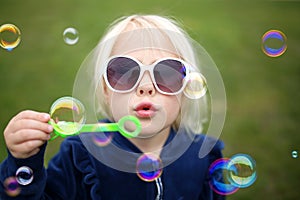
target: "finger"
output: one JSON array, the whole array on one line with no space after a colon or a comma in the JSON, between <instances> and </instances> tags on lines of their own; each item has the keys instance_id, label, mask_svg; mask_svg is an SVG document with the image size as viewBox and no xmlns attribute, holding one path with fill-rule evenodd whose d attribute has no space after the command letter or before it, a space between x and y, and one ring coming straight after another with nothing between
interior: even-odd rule
<instances>
[{"instance_id":1,"label":"finger","mask_svg":"<svg viewBox=\"0 0 300 200\"><path fill-rule=\"evenodd\" d=\"M23 111L18 114L14 117L14 120L26 119L30 119L37 120L43 122L48 122L50 119L50 115L48 113L40 112L30 110L26 110L24 111Z\"/></svg>"},{"instance_id":2,"label":"finger","mask_svg":"<svg viewBox=\"0 0 300 200\"><path fill-rule=\"evenodd\" d=\"M15 132L22 129L30 129L39 130L44 132L49 133L53 131L53 127L49 124L45 122L42 122L30 119L22 119L15 122L14 127Z\"/></svg>"},{"instance_id":3,"label":"finger","mask_svg":"<svg viewBox=\"0 0 300 200\"><path fill-rule=\"evenodd\" d=\"M50 139L50 134L39 130L29 129L21 129L13 135L10 137L13 137L13 142L11 142L15 144L19 144L32 140L37 140L46 141Z\"/></svg>"}]
</instances>

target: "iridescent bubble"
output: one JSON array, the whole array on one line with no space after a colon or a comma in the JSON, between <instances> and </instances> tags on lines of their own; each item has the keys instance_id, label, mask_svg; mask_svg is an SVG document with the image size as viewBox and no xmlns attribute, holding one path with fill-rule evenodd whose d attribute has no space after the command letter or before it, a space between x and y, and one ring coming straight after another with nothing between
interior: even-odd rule
<instances>
[{"instance_id":1,"label":"iridescent bubble","mask_svg":"<svg viewBox=\"0 0 300 200\"><path fill-rule=\"evenodd\" d=\"M286 51L287 47L287 39L286 35L282 32L278 30L268 30L262 37L262 51L268 56L272 57L276 57L280 56Z\"/></svg>"},{"instance_id":2,"label":"iridescent bubble","mask_svg":"<svg viewBox=\"0 0 300 200\"><path fill-rule=\"evenodd\" d=\"M5 191L8 196L14 197L20 194L21 190L20 186L19 188L19 183L17 181L15 177L10 177L6 179L5 178L4 185Z\"/></svg>"},{"instance_id":3,"label":"iridescent bubble","mask_svg":"<svg viewBox=\"0 0 300 200\"><path fill-rule=\"evenodd\" d=\"M254 183L257 177L256 170L256 166L255 162L249 155L243 154L237 154L233 156L232 156L227 165L228 179L234 187L244 188L248 187Z\"/></svg>"},{"instance_id":4,"label":"iridescent bubble","mask_svg":"<svg viewBox=\"0 0 300 200\"><path fill-rule=\"evenodd\" d=\"M30 184L33 180L33 173L32 169L26 166L22 166L24 167L20 167L16 172L16 178L17 182L21 185L26 185Z\"/></svg>"},{"instance_id":5,"label":"iridescent bubble","mask_svg":"<svg viewBox=\"0 0 300 200\"><path fill-rule=\"evenodd\" d=\"M85 113L85 109L82 103L78 100L72 97L63 97L58 99L51 105L50 112L51 120L53 120L55 127L59 129L59 132L63 134L62 137L75 134L80 130L85 123L86 119Z\"/></svg>"},{"instance_id":6,"label":"iridescent bubble","mask_svg":"<svg viewBox=\"0 0 300 200\"><path fill-rule=\"evenodd\" d=\"M93 133L93 140L94 144L96 144L98 146L102 147L107 145L111 142L113 137L113 133L109 132L105 133L101 132L95 132L97 133Z\"/></svg>"},{"instance_id":7,"label":"iridescent bubble","mask_svg":"<svg viewBox=\"0 0 300 200\"><path fill-rule=\"evenodd\" d=\"M295 150L293 150L292 153L292 157L294 158L298 158L298 152Z\"/></svg>"},{"instance_id":8,"label":"iridescent bubble","mask_svg":"<svg viewBox=\"0 0 300 200\"><path fill-rule=\"evenodd\" d=\"M229 195L234 193L240 188L233 185L228 181L227 176L228 172L227 171L227 166L230 159L226 158L221 158L216 160L210 165L209 170L210 179L209 183L214 192L221 195Z\"/></svg>"},{"instance_id":9,"label":"iridescent bubble","mask_svg":"<svg viewBox=\"0 0 300 200\"><path fill-rule=\"evenodd\" d=\"M205 77L200 73L196 72L192 72L189 74L189 78L186 86L184 90L184 93L188 98L193 99L198 99L205 95L207 90L207 83Z\"/></svg>"},{"instance_id":10,"label":"iridescent bubble","mask_svg":"<svg viewBox=\"0 0 300 200\"><path fill-rule=\"evenodd\" d=\"M149 182L153 181L159 177L162 173L162 169L163 167L161 159L155 155L153 154L147 153L145 154L144 154L138 158L136 166L137 176L138 174L139 178L147 182Z\"/></svg>"},{"instance_id":11,"label":"iridescent bubble","mask_svg":"<svg viewBox=\"0 0 300 200\"><path fill-rule=\"evenodd\" d=\"M73 45L77 43L79 39L79 34L77 30L75 28L69 27L70 28L66 28L63 33L63 38L66 44L71 45Z\"/></svg>"},{"instance_id":12,"label":"iridescent bubble","mask_svg":"<svg viewBox=\"0 0 300 200\"><path fill-rule=\"evenodd\" d=\"M4 24L0 26L0 46L5 49L9 51L11 51L18 46L21 40L21 33L18 27L13 24Z\"/></svg>"}]
</instances>

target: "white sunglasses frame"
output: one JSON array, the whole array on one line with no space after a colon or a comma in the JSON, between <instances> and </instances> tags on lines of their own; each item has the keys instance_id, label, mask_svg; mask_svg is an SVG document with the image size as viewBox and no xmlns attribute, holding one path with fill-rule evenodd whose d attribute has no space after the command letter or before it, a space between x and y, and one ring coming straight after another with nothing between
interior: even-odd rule
<instances>
[{"instance_id":1,"label":"white sunglasses frame","mask_svg":"<svg viewBox=\"0 0 300 200\"><path fill-rule=\"evenodd\" d=\"M186 86L187 83L189 79L189 75L191 71L192 67L187 62L177 58L171 57L166 57L156 60L153 64L149 65L145 65L135 58L130 56L124 55L114 55L116 56L109 57L107 61L105 63L105 68L103 76L106 84L109 88L111 90L114 92L123 93L127 93L132 91L137 87L146 71L149 71L151 79L152 82L156 90L160 93L166 95L176 95L182 92ZM133 87L127 90L118 90L113 88L110 84L108 80L107 73L108 63L113 59L117 58L119 57L126 58L130 59L134 61L139 65L140 69L140 73L138 78L136 82ZM155 80L154 73L153 71L155 66L159 63L166 60L172 60L181 62L184 66L186 71L186 75L183 79L182 87L176 92L169 93L167 92L162 91L158 86Z\"/></svg>"}]
</instances>

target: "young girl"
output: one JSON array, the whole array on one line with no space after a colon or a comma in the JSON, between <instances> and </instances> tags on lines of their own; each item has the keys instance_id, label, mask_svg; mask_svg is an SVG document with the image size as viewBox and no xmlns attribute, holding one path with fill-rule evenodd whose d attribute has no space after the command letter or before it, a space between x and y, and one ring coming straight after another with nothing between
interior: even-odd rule
<instances>
[{"instance_id":1,"label":"young girl","mask_svg":"<svg viewBox=\"0 0 300 200\"><path fill-rule=\"evenodd\" d=\"M4 132L5 139L8 150L8 158L2 162L0 167L1 183L0 194L2 199L123 199L165 199L169 200L180 199L200 199L204 200L213 199L225 199L213 191L209 184L210 180L208 170L211 163L222 156L221 151L223 143L212 138L206 137L201 134L203 120L206 116L206 99L203 91L193 92L193 74L199 75L197 81L205 84L204 78L199 73L200 68L195 50L187 34L172 20L165 17L153 15L133 15L117 20L111 27L95 49L85 61L77 76L74 87L74 95L87 104L92 105L87 110L89 121L98 121L99 116L105 117L102 122L116 122L124 116L129 115L135 116L140 120L142 129L138 136L133 138L127 138L117 132L107 133L101 137L110 138L109 144L103 145L95 142L95 133L84 133L79 136L68 137L63 142L59 153L51 160L47 169L43 168L43 158L46 146L53 128L48 122L50 118L49 114L32 111L23 111L11 119ZM13 177L20 168L32 174L25 182L19 184L17 192L13 193L7 189L9 177ZM198 156L204 141L209 141L214 146L202 157ZM133 125L125 124L128 130L134 129ZM89 89L84 87L90 85Z\"/></svg>"}]
</instances>

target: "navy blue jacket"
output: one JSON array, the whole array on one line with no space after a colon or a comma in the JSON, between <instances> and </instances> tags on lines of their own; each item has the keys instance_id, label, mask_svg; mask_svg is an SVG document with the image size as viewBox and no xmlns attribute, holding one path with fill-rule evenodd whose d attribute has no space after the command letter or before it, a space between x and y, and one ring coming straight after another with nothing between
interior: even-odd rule
<instances>
[{"instance_id":1,"label":"navy blue jacket","mask_svg":"<svg viewBox=\"0 0 300 200\"><path fill-rule=\"evenodd\" d=\"M50 161L47 170L43 166L46 144L42 146L41 150L38 154L26 159L16 159L8 152L8 158L1 163L0 168L0 199L55 199L71 200L75 199L82 200L87 199L116 200L155 200L158 193L157 181L147 182L140 179L137 174L116 169L110 166L128 166L128 170L131 164L135 162L140 152L138 148L121 135L113 132L114 136L110 146L87 149L89 145L89 134L85 133L80 136L67 137L62 143L59 153ZM225 197L217 194L210 188L209 183L208 169L211 163L222 156L223 143L210 138L215 147L205 157L200 159L198 155L201 146L205 137L204 135L198 135L191 141L191 137L184 133L176 133L172 129L161 153L161 158L164 165L163 171L160 177L162 195L162 199L167 200L218 200L225 199ZM31 184L25 186L21 186L21 193L15 198L10 197L6 195L3 184L4 180L8 177L14 176L17 169L22 166L28 166L34 171L34 178ZM115 156L114 151L115 147L132 153L133 157L119 156Z\"/></svg>"}]
</instances>

